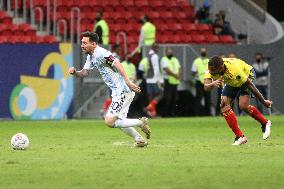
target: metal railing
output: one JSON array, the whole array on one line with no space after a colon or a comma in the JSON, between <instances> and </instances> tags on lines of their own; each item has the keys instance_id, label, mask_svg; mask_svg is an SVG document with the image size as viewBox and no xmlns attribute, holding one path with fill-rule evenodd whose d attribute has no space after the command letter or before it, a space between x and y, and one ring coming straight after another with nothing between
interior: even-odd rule
<instances>
[{"instance_id":1,"label":"metal railing","mask_svg":"<svg viewBox=\"0 0 284 189\"><path fill-rule=\"evenodd\" d=\"M30 10L32 10L31 12L34 16L35 14L35 12L38 11L40 15L39 29L42 33L43 31L43 21L44 17L43 8L41 7L35 7ZM36 23L35 21L35 17L31 17L31 19L32 21L30 22L35 24Z\"/></svg>"},{"instance_id":2,"label":"metal railing","mask_svg":"<svg viewBox=\"0 0 284 189\"><path fill-rule=\"evenodd\" d=\"M0 9L3 10L4 8L4 0L0 0Z\"/></svg>"},{"instance_id":3,"label":"metal railing","mask_svg":"<svg viewBox=\"0 0 284 189\"><path fill-rule=\"evenodd\" d=\"M122 32L118 32L116 36L116 44L119 44L120 40L120 35L123 39L123 45L124 53L125 55L128 51L127 48L126 37L127 39L126 34L127 33L120 31Z\"/></svg>"},{"instance_id":4,"label":"metal railing","mask_svg":"<svg viewBox=\"0 0 284 189\"><path fill-rule=\"evenodd\" d=\"M74 13L75 15L77 11L77 26L76 30L77 28L76 36L76 43L79 44L80 42L80 22L81 18L80 13L80 9L78 7L74 7L71 9L70 26L70 35L71 43L74 43L75 42L74 39L74 18L75 20Z\"/></svg>"},{"instance_id":5,"label":"metal railing","mask_svg":"<svg viewBox=\"0 0 284 189\"><path fill-rule=\"evenodd\" d=\"M56 13L57 5L57 0L53 0L53 35L56 35L56 19L57 11Z\"/></svg>"},{"instance_id":6,"label":"metal railing","mask_svg":"<svg viewBox=\"0 0 284 189\"><path fill-rule=\"evenodd\" d=\"M47 34L50 34L50 0L46 0L46 30Z\"/></svg>"},{"instance_id":7,"label":"metal railing","mask_svg":"<svg viewBox=\"0 0 284 189\"><path fill-rule=\"evenodd\" d=\"M63 24L64 29L62 30L64 31L63 40L65 43L67 40L67 21L63 18L62 18L58 20L56 26L56 36L61 38L60 31L60 24Z\"/></svg>"},{"instance_id":8,"label":"metal railing","mask_svg":"<svg viewBox=\"0 0 284 189\"><path fill-rule=\"evenodd\" d=\"M27 22L27 8L26 3L27 5L27 0L23 0L23 14L24 22ZM34 20L31 18L34 18L34 15L32 10L33 4L33 0L29 0L30 2L30 8L31 16L30 14L31 19L30 19L31 24L35 24L31 21Z\"/></svg>"}]
</instances>

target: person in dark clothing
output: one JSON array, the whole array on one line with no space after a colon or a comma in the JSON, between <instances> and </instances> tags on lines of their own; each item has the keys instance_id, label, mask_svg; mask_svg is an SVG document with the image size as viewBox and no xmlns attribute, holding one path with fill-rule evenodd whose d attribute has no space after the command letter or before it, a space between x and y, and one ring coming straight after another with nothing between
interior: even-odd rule
<instances>
[{"instance_id":1,"label":"person in dark clothing","mask_svg":"<svg viewBox=\"0 0 284 189\"><path fill-rule=\"evenodd\" d=\"M96 16L96 21L94 29L94 31L99 37L99 38L98 44L101 44L105 46L109 44L109 28L107 23L103 18L103 14L102 12L98 12Z\"/></svg>"},{"instance_id":2,"label":"person in dark clothing","mask_svg":"<svg viewBox=\"0 0 284 189\"><path fill-rule=\"evenodd\" d=\"M256 77L255 84L257 88L263 95L266 99L268 96L268 92L269 76L269 72L270 72L269 68L269 64L268 62L264 60L263 55L262 53L256 53L255 57L255 61L252 65L256 74ZM256 104L258 109L263 113L263 106L256 98Z\"/></svg>"}]
</instances>

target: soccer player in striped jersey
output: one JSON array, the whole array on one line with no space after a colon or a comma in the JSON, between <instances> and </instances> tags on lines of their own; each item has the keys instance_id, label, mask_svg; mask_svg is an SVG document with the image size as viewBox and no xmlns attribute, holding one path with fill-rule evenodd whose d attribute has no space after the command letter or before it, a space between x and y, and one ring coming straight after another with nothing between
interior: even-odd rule
<instances>
[{"instance_id":1,"label":"soccer player in striped jersey","mask_svg":"<svg viewBox=\"0 0 284 189\"><path fill-rule=\"evenodd\" d=\"M147 118L143 117L139 119L128 119L127 114L131 103L135 95L135 91L137 93L141 92L140 88L131 81L130 81L125 72L121 64L118 59L113 56L111 52L97 45L98 43L98 35L95 33L87 31L87 32L82 33L81 47L83 52L87 54L87 58L84 66L82 70L78 71L73 67L69 68L69 73L77 77L87 77L89 71L95 68L98 70L101 76L104 81L112 91L112 101L110 106L105 116L105 123L108 127L115 128L120 128L124 132L129 135L133 138L135 142L135 146L139 147L143 147L147 145L147 141L134 129L139 126L149 140L151 132L147 122Z\"/></svg>"},{"instance_id":2,"label":"soccer player in striped jersey","mask_svg":"<svg viewBox=\"0 0 284 189\"><path fill-rule=\"evenodd\" d=\"M236 116L232 109L231 104L236 97L240 98L239 99L239 105L240 109L245 111L252 117L259 122L260 122L263 134L263 139L265 140L269 137L271 129L272 124L270 120L266 119L258 109L250 104L250 98L252 93L265 107L270 108L272 104L272 101L264 99L263 95L260 93L253 83L254 78L255 76L254 72L253 67L247 64L243 61L239 59L235 58L222 58L219 56L213 56L209 61L208 65L208 69L205 74L204 85L205 90L210 90L214 87L221 87L223 82L225 83L221 96L221 104L220 104L222 113L227 123L234 133L236 137L232 145L239 145L247 143L247 139L242 132L239 127Z\"/></svg>"}]
</instances>

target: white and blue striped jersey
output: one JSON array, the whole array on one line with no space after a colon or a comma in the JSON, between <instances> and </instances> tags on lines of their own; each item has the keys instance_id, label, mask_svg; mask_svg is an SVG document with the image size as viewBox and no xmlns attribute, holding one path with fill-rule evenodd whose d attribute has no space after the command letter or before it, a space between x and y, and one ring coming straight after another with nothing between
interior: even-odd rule
<instances>
[{"instance_id":1,"label":"white and blue striped jersey","mask_svg":"<svg viewBox=\"0 0 284 189\"><path fill-rule=\"evenodd\" d=\"M108 85L112 92L112 97L120 95L124 92L131 92L130 88L127 86L122 76L116 69L114 66L114 62L117 61L116 59L111 52L101 47L97 46L94 50L94 53L91 55L87 55L87 58L83 69L91 70L95 68L98 70L101 75L104 82Z\"/></svg>"}]
</instances>

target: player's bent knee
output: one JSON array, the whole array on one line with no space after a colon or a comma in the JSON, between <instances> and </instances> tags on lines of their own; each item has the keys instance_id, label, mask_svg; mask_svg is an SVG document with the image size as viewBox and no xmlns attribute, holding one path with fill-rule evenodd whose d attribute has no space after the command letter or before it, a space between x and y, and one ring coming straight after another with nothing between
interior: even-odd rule
<instances>
[{"instance_id":1,"label":"player's bent knee","mask_svg":"<svg viewBox=\"0 0 284 189\"><path fill-rule=\"evenodd\" d=\"M105 120L105 125L111 128L114 128L114 124L115 125L113 121L114 120L106 119Z\"/></svg>"},{"instance_id":2,"label":"player's bent knee","mask_svg":"<svg viewBox=\"0 0 284 189\"><path fill-rule=\"evenodd\" d=\"M248 108L248 104L244 103L239 103L239 108L242 110L246 110Z\"/></svg>"}]
</instances>

